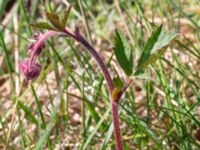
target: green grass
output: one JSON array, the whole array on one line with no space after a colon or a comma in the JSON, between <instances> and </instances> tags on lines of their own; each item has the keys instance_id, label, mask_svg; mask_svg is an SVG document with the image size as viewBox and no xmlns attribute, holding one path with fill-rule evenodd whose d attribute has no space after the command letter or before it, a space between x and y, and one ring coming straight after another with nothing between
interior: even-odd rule
<instances>
[{"instance_id":1,"label":"green grass","mask_svg":"<svg viewBox=\"0 0 200 150\"><path fill-rule=\"evenodd\" d=\"M124 149L173 149L187 150L200 149L200 139L196 136L200 126L200 115L199 111L200 103L200 55L199 32L200 26L199 21L200 15L198 7L200 4L199 0L163 0L139 1L111 0L104 0L77 1L69 0L73 7L67 25L71 27L78 26L80 30L100 53L113 75L119 75L122 79L126 77L116 60L113 49L115 29L120 30L127 38L133 52L133 65L135 69L147 39L156 26L162 24L165 30L177 29L181 34L172 42L162 58L158 60L148 68L143 76L133 78L133 83L129 88L120 105L120 123ZM27 85L23 84L21 90L21 94L15 93L17 86L15 80L20 76L15 67L17 61L21 61L27 57L27 48L30 43L32 34L41 30L29 28L28 24L38 22L45 18L45 10L60 13L67 8L67 1L48 1L44 4L38 0L32 2L30 8L25 8L24 0L18 0L9 8L10 3L0 2L0 31L0 114L0 145L5 148L17 98L17 110L14 114L14 121L9 143L9 149L54 149L58 148L73 149L115 149L110 105L108 91L101 73L96 63L82 47L69 38L53 38L47 42L39 60L43 69L39 78ZM16 62L16 48L18 48L19 58ZM12 23L17 16L17 24ZM17 42L13 39L17 36Z\"/></svg>"}]
</instances>

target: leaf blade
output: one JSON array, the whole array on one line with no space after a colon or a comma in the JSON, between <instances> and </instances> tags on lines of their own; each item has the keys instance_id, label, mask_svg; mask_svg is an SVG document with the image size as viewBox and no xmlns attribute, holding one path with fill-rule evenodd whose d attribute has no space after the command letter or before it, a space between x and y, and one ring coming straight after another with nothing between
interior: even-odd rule
<instances>
[{"instance_id":1,"label":"leaf blade","mask_svg":"<svg viewBox=\"0 0 200 150\"><path fill-rule=\"evenodd\" d=\"M162 56L165 52L167 48L167 47L173 39L177 36L177 32L174 30L172 30L168 32L164 32L161 25L154 31L147 41L147 42L144 48L140 58L136 69L136 73L135 74L141 70L145 69L146 68L151 64L153 63Z\"/></svg>"},{"instance_id":2,"label":"leaf blade","mask_svg":"<svg viewBox=\"0 0 200 150\"><path fill-rule=\"evenodd\" d=\"M51 24L55 27L60 30L62 30L60 23L60 20L58 15L54 13L52 13L46 12L46 15Z\"/></svg>"},{"instance_id":3,"label":"leaf blade","mask_svg":"<svg viewBox=\"0 0 200 150\"><path fill-rule=\"evenodd\" d=\"M126 74L126 75L130 76L132 74L133 68L133 58L131 48L129 44L128 43L128 42L125 37L120 31L116 30L115 34L114 47L115 57L116 55L117 60L122 68Z\"/></svg>"},{"instance_id":4,"label":"leaf blade","mask_svg":"<svg viewBox=\"0 0 200 150\"><path fill-rule=\"evenodd\" d=\"M147 60L150 55L151 51L151 49L152 49L160 34L162 30L162 25L158 27L152 34L145 45L145 46L142 53L137 66L137 70L140 70L143 66L145 62L146 58Z\"/></svg>"}]
</instances>

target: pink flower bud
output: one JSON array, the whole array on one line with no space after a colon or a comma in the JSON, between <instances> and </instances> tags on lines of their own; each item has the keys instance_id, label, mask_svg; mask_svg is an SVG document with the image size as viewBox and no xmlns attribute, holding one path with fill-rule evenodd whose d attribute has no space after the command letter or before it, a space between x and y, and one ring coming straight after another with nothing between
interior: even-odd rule
<instances>
[{"instance_id":1,"label":"pink flower bud","mask_svg":"<svg viewBox=\"0 0 200 150\"><path fill-rule=\"evenodd\" d=\"M51 37L57 35L62 35L63 33L56 32L54 31L50 31L50 32L45 33L47 34L35 34L32 38L36 40L36 42L32 44L28 47L28 53L29 57L34 58L38 57L42 51L45 45L44 46L45 41L49 39ZM65 33L64 34L65 36Z\"/></svg>"},{"instance_id":2,"label":"pink flower bud","mask_svg":"<svg viewBox=\"0 0 200 150\"><path fill-rule=\"evenodd\" d=\"M32 63L30 59L28 59L24 60L23 62L21 62L19 66L20 70L22 73L26 81L28 81L36 78L40 75L41 69L41 65L34 60L33 59Z\"/></svg>"},{"instance_id":3,"label":"pink flower bud","mask_svg":"<svg viewBox=\"0 0 200 150\"><path fill-rule=\"evenodd\" d=\"M36 34L33 34L32 39L36 40L35 41L35 42L28 46L28 56L34 58L38 57L41 53L44 47L44 41L40 39L44 38L43 37L43 35L38 33L34 33Z\"/></svg>"},{"instance_id":4,"label":"pink flower bud","mask_svg":"<svg viewBox=\"0 0 200 150\"><path fill-rule=\"evenodd\" d=\"M40 45L39 47L35 47L35 43L31 44L28 48L28 56L31 57L35 58L39 56L42 51L42 50L44 47L44 45Z\"/></svg>"}]
</instances>

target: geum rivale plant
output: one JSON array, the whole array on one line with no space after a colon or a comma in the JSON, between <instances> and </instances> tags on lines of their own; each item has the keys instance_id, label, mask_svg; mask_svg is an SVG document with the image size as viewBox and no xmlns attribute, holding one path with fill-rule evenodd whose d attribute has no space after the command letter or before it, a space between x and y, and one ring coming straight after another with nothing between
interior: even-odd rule
<instances>
[{"instance_id":1,"label":"geum rivale plant","mask_svg":"<svg viewBox=\"0 0 200 150\"><path fill-rule=\"evenodd\" d=\"M159 26L152 34L145 45L140 58L137 66L133 74L133 61L132 50L128 42L125 37L120 31L116 30L114 42L114 51L119 64L122 68L127 76L129 77L126 82L124 86L118 86L119 84L114 83L121 82L120 78L112 78L106 66L101 57L98 53L94 48L79 31L77 27L73 30L68 27L66 27L66 23L69 13L71 6L63 16L59 16L53 13L45 13L50 23L44 22L35 23L30 25L30 26L39 28L44 29L48 29L49 31L43 34L39 34L36 38L36 42L35 42L28 47L28 54L29 58L20 63L20 69L24 77L27 82L36 78L40 75L41 65L37 61L38 57L42 51L45 42L51 37L61 35L72 38L83 46L91 55L95 59L99 66L106 81L110 95L110 99L112 107L112 115L114 130L114 134L116 145L117 150L123 150L122 142L120 134L119 125L118 109L121 97L125 92L129 86L132 82L131 78L135 75L139 76L141 72L143 72L146 67L154 62L163 55L166 50L167 46L170 42L177 34L174 30L166 33L162 30L162 26Z\"/></svg>"}]
</instances>

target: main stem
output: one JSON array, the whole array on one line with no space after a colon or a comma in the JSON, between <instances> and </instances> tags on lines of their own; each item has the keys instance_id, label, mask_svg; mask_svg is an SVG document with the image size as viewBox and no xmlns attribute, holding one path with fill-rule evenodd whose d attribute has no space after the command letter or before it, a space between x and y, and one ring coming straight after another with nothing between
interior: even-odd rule
<instances>
[{"instance_id":1,"label":"main stem","mask_svg":"<svg viewBox=\"0 0 200 150\"><path fill-rule=\"evenodd\" d=\"M80 32L78 36L77 35L75 39L80 43L87 49L97 62L99 66L100 67L103 74L107 82L107 83L109 90L110 95L111 95L114 89L113 83L109 72L107 68L102 59L97 52L87 41L81 34L80 36Z\"/></svg>"},{"instance_id":2,"label":"main stem","mask_svg":"<svg viewBox=\"0 0 200 150\"><path fill-rule=\"evenodd\" d=\"M114 102L112 102L112 113L113 123L114 129L114 133L116 144L116 146L117 150L121 150L123 149L122 146L120 131L119 127L119 123L118 108L118 103Z\"/></svg>"},{"instance_id":3,"label":"main stem","mask_svg":"<svg viewBox=\"0 0 200 150\"><path fill-rule=\"evenodd\" d=\"M72 37L80 43L87 49L97 62L102 71L103 74L107 82L108 87L109 89L110 97L112 105L112 114L114 130L114 134L116 143L116 149L118 150L122 150L122 145L120 132L119 125L118 108L118 103L113 101L111 96L114 89L113 82L111 78L110 74L107 68L99 54L97 52L87 41L79 32L77 29L75 33L71 32L71 30L67 29L64 31L68 34L72 35ZM120 97L119 98L120 100Z\"/></svg>"},{"instance_id":4,"label":"main stem","mask_svg":"<svg viewBox=\"0 0 200 150\"><path fill-rule=\"evenodd\" d=\"M113 83L109 72L107 69L107 68L102 59L97 52L87 41L79 32L75 39L81 43L90 53L95 59L99 65L105 78L106 79L109 90L112 106L112 114L114 130L114 134L116 143L116 149L118 150L122 150L122 145L120 132L119 125L118 108L118 103L113 101L111 96L114 89ZM120 100L120 97L119 98Z\"/></svg>"}]
</instances>

